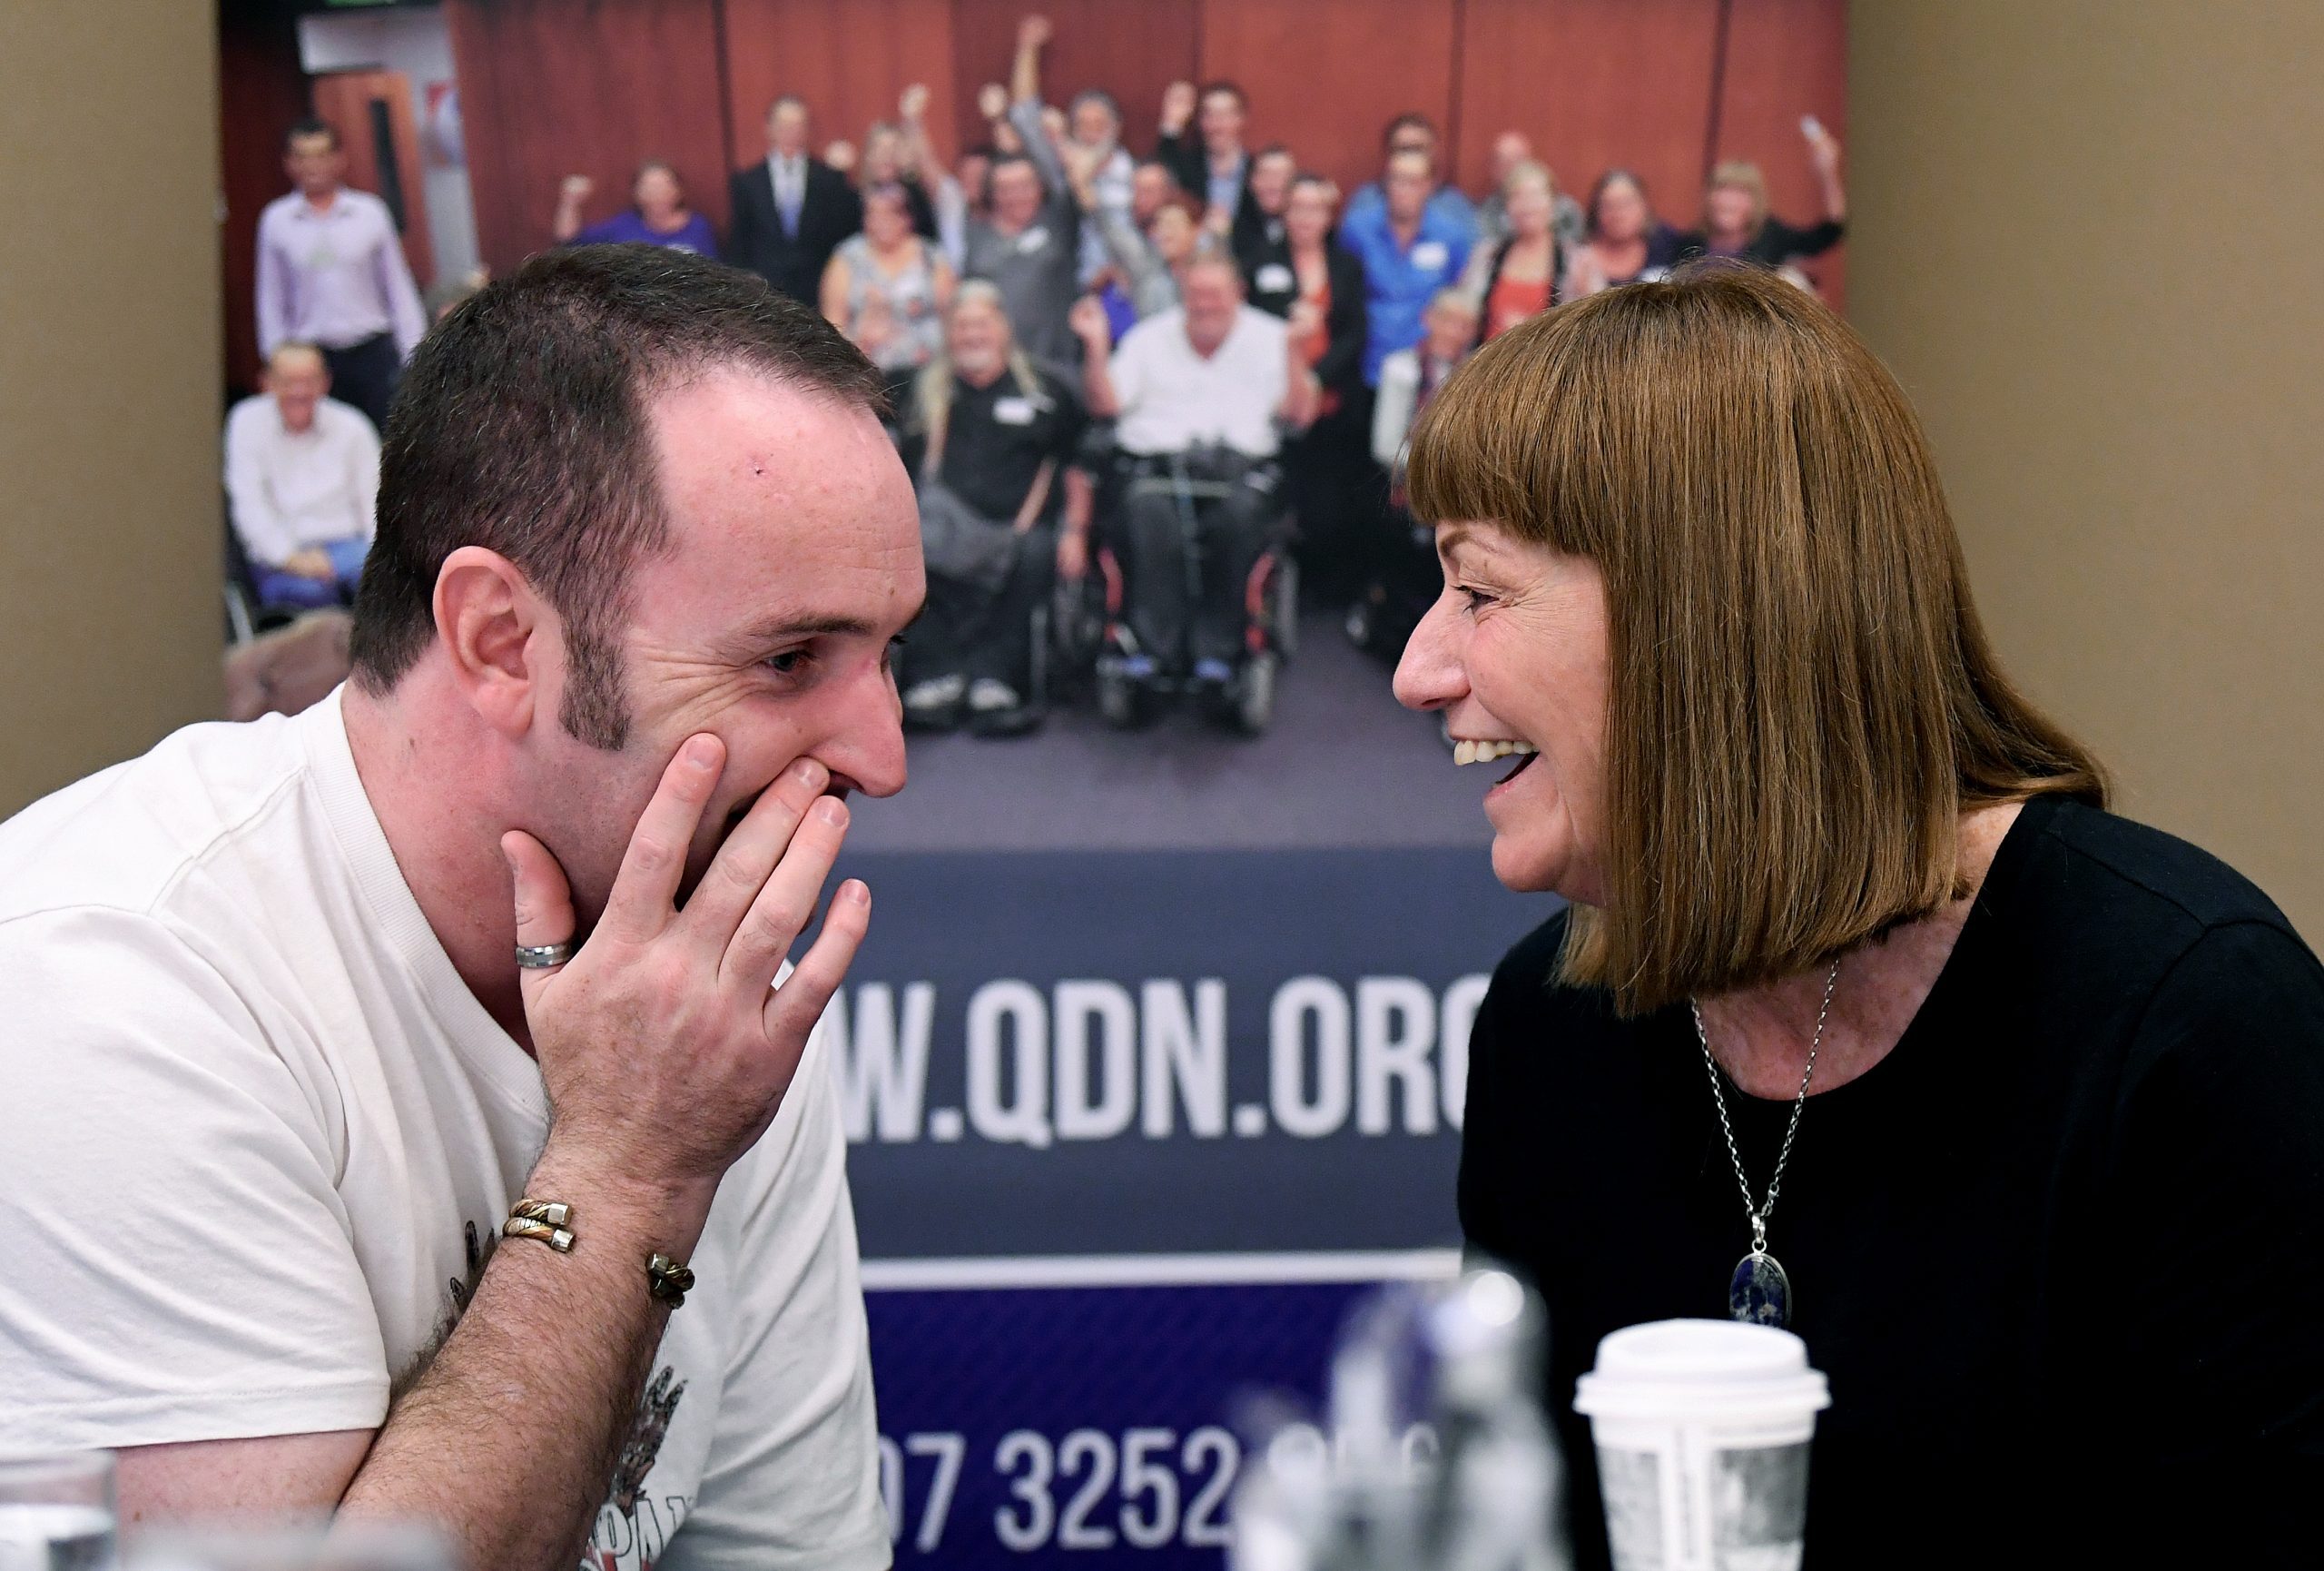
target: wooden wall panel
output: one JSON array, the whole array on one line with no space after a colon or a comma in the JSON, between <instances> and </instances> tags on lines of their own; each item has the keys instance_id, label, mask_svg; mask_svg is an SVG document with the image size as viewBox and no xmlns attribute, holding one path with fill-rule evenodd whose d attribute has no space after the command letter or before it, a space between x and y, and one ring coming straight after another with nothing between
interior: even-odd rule
<instances>
[{"instance_id":1,"label":"wooden wall panel","mask_svg":"<svg viewBox=\"0 0 2324 1571\"><path fill-rule=\"evenodd\" d=\"M1195 78L1200 74L1196 48L1201 0L956 0L954 6L956 124L964 146L983 138L974 108L976 91L985 82L1006 84L1013 59L1018 22L1034 10L1050 18L1055 35L1044 54L1044 95L1060 106L1083 88L1100 87L1113 94L1124 107L1126 144L1141 156L1152 151L1163 89L1172 81Z\"/></svg>"},{"instance_id":2,"label":"wooden wall panel","mask_svg":"<svg viewBox=\"0 0 2324 1571\"><path fill-rule=\"evenodd\" d=\"M926 121L939 156L950 157L955 51L952 0L723 0L725 92L730 107L729 161L735 167L766 157L765 118L773 99L785 93L798 94L808 104L815 149L841 137L859 145L869 124L895 119L902 89L918 82L931 90Z\"/></svg>"},{"instance_id":3,"label":"wooden wall panel","mask_svg":"<svg viewBox=\"0 0 2324 1571\"><path fill-rule=\"evenodd\" d=\"M1206 0L1200 25L1202 75L1238 80L1251 97L1251 145L1280 141L1293 147L1304 165L1329 174L1349 191L1379 174L1382 131L1390 117L1412 110L1429 115L1443 136L1454 135L1455 6L1452 0Z\"/></svg>"},{"instance_id":4,"label":"wooden wall panel","mask_svg":"<svg viewBox=\"0 0 2324 1571\"><path fill-rule=\"evenodd\" d=\"M1797 225L1821 216L1821 194L1799 126L1801 116L1813 114L1846 145L1846 0L1730 0L1732 9L1719 121L1714 134L1715 157L1756 161L1765 173L1774 212ZM1806 265L1827 299L1837 306L1844 301L1845 245Z\"/></svg>"},{"instance_id":5,"label":"wooden wall panel","mask_svg":"<svg viewBox=\"0 0 2324 1571\"><path fill-rule=\"evenodd\" d=\"M1565 188L1581 197L1605 168L1627 167L1642 177L1659 216L1684 228L1698 217L1717 39L1718 0L1464 0L1460 57L1461 117L1456 164L1464 188L1480 192L1487 183L1491 141L1502 129L1524 131Z\"/></svg>"},{"instance_id":6,"label":"wooden wall panel","mask_svg":"<svg viewBox=\"0 0 2324 1571\"><path fill-rule=\"evenodd\" d=\"M597 0L583 6L566 0L448 0L445 9L458 68L480 252L494 273L504 273L547 244L560 180L568 173L587 173L598 186L586 215L594 222L623 204L636 163L649 157L670 161L684 180L690 203L724 232L726 162L715 7L712 0Z\"/></svg>"},{"instance_id":7,"label":"wooden wall panel","mask_svg":"<svg viewBox=\"0 0 2324 1571\"><path fill-rule=\"evenodd\" d=\"M391 189L386 176L392 172L400 213L400 238L409 269L423 291L435 282L435 254L429 233L423 171L414 118L410 82L404 73L392 71L344 71L323 74L311 79L317 117L335 127L347 160L346 185L386 197ZM385 108L389 143L383 151L376 141L374 104Z\"/></svg>"},{"instance_id":8,"label":"wooden wall panel","mask_svg":"<svg viewBox=\"0 0 2324 1571\"><path fill-rule=\"evenodd\" d=\"M665 156L678 166L698 207L724 228L727 170L763 156L764 109L783 91L809 101L817 146L892 116L902 87L918 81L931 89L930 128L942 155L981 135L972 105L979 84L1007 78L1019 17L1039 7L1056 29L1044 60L1046 91L1059 104L1082 86L1104 85L1124 103L1128 145L1149 151L1163 86L1178 78L1234 77L1251 94L1253 142L1282 141L1349 187L1376 176L1381 126L1402 110L1426 113L1446 132L1451 173L1471 192L1482 188L1494 134L1522 129L1571 191L1581 192L1610 165L1637 170L1666 221L1689 226L1699 214L1701 176L1712 154L1754 157L1766 168L1777 210L1794 222L1815 215L1816 192L1796 127L1811 112L1845 137L1846 0L446 0L445 11L458 64L481 251L497 272L545 245L558 181L568 173L590 173L601 188L590 216L612 211L640 157ZM283 37L241 37L223 29L228 202L250 212L281 186L271 141L294 107L281 89ZM248 340L246 271L233 254L243 226L229 219L230 342ZM1722 8L1729 22L1717 124L1712 89ZM250 98L233 87L239 74L269 85ZM1836 300L1838 257L1818 271Z\"/></svg>"},{"instance_id":9,"label":"wooden wall panel","mask_svg":"<svg viewBox=\"0 0 2324 1571\"><path fill-rule=\"evenodd\" d=\"M255 392L259 370L254 290L257 225L264 205L290 188L282 160L282 139L289 127L310 114L309 82L300 68L294 22L286 15L239 6L221 9L219 26L220 182L224 212L220 232L222 257L225 382L231 396Z\"/></svg>"}]
</instances>

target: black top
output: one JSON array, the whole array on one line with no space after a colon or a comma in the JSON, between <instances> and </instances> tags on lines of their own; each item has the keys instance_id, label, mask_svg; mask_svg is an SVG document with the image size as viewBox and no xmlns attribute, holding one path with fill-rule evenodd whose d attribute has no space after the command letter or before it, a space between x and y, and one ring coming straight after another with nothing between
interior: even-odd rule
<instances>
[{"instance_id":1,"label":"black top","mask_svg":"<svg viewBox=\"0 0 2324 1571\"><path fill-rule=\"evenodd\" d=\"M1502 238L1494 247L1485 280L1476 297L1479 329L1472 344L1480 348L1492 334L1492 296L1502 277L1509 253L1514 243L1514 236ZM1551 241L1549 305L1563 304L1567 255L1563 243L1552 232Z\"/></svg>"},{"instance_id":2,"label":"black top","mask_svg":"<svg viewBox=\"0 0 2324 1571\"><path fill-rule=\"evenodd\" d=\"M1046 368L1034 367L1037 392L1029 398L1008 371L982 390L955 377L939 479L975 512L1000 521L1012 520L1023 504L1043 460L1054 459L1058 466L1044 509L1044 517L1054 517L1064 493L1063 469L1073 461L1086 422L1082 406L1067 381ZM901 446L902 459L917 479L926 449L925 422L917 408L909 412Z\"/></svg>"},{"instance_id":3,"label":"black top","mask_svg":"<svg viewBox=\"0 0 2324 1571\"><path fill-rule=\"evenodd\" d=\"M731 224L724 259L731 264L757 272L777 289L812 306L818 304L822 272L836 246L862 229L862 206L858 195L843 175L825 163L811 158L806 163L805 181L795 232L783 226L772 171L764 161L734 171L730 182Z\"/></svg>"},{"instance_id":4,"label":"black top","mask_svg":"<svg viewBox=\"0 0 2324 1571\"><path fill-rule=\"evenodd\" d=\"M1153 157L1169 168L1181 189L1197 203L1207 205L1209 175L1208 152L1198 134L1158 134ZM1250 189L1248 175L1255 154L1245 151L1243 171L1229 233L1230 249L1238 258L1265 241L1268 221Z\"/></svg>"},{"instance_id":5,"label":"black top","mask_svg":"<svg viewBox=\"0 0 2324 1571\"><path fill-rule=\"evenodd\" d=\"M2030 802L2005 838L1945 969L1896 1048L1857 1081L1810 1097L1769 1229L1769 1250L1791 1274L1797 1329L1832 1389L1816 1436L1807 1538L1808 1567L2067 1564L2312 1564L2324 1485L2324 970L2270 901L2233 871L2184 843L2073 801ZM1602 1335L1639 1321L1725 1315L1726 1284L1750 1236L1701 1053L1686 1009L1621 1022L1599 992L1551 985L1563 916L1523 941L1501 965L1472 1033L1459 1210L1472 1248L1509 1260L1541 1283L1551 1310L1547 1404L1564 1438L1579 1566L1608 1565L1592 1454L1571 1396ZM1727 1088L1754 1191L1763 1193L1790 1107Z\"/></svg>"},{"instance_id":6,"label":"black top","mask_svg":"<svg viewBox=\"0 0 2324 1571\"><path fill-rule=\"evenodd\" d=\"M1297 280L1290 265L1291 252L1283 219L1262 216L1258 227L1236 239L1233 255L1245 278L1247 304L1279 318L1285 318L1298 296Z\"/></svg>"},{"instance_id":7,"label":"black top","mask_svg":"<svg viewBox=\"0 0 2324 1571\"><path fill-rule=\"evenodd\" d=\"M1718 252L1772 270L1795 258L1819 256L1844 239L1844 224L1827 218L1802 230L1769 216L1756 235L1736 252ZM1677 236L1676 250L1678 260L1682 261L1710 254L1707 237L1702 232L1690 232Z\"/></svg>"},{"instance_id":8,"label":"black top","mask_svg":"<svg viewBox=\"0 0 2324 1571\"><path fill-rule=\"evenodd\" d=\"M1626 276L1606 278L1608 287L1617 287L1639 282L1658 280L1679 261L1683 247L1691 238L1657 221L1647 231L1645 257L1638 271Z\"/></svg>"},{"instance_id":9,"label":"black top","mask_svg":"<svg viewBox=\"0 0 2324 1571\"><path fill-rule=\"evenodd\" d=\"M1325 347L1314 367L1319 384L1346 400L1362 388L1362 361L1367 329L1365 273L1361 260L1339 243L1334 233L1324 245L1330 297L1324 318ZM1301 294L1288 240L1277 233L1260 241L1236 257L1246 278L1247 304L1279 318L1287 318ZM1270 230L1280 231L1280 221L1268 221Z\"/></svg>"}]
</instances>

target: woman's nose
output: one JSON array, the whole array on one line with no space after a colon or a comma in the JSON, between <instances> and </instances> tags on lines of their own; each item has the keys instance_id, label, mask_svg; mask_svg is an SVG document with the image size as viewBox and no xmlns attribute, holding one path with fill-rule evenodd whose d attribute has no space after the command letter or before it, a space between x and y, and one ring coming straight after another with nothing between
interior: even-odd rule
<instances>
[{"instance_id":1,"label":"woman's nose","mask_svg":"<svg viewBox=\"0 0 2324 1571\"><path fill-rule=\"evenodd\" d=\"M1393 679L1393 693L1400 703L1417 711L1444 708L1466 694L1466 682L1448 611L1449 596L1440 596L1413 630L1400 658Z\"/></svg>"}]
</instances>

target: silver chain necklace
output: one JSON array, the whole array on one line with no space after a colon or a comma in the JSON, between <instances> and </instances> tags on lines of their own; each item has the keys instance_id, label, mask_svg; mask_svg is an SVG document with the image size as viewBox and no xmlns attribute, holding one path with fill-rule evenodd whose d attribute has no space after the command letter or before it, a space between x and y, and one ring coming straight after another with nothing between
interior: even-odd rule
<instances>
[{"instance_id":1,"label":"silver chain necklace","mask_svg":"<svg viewBox=\"0 0 2324 1571\"><path fill-rule=\"evenodd\" d=\"M1807 1060L1764 1201L1754 1200L1729 1117L1722 1073L1711 1051L1699 1004L1690 1000L1690 1007L1728 1151L1752 1234L1752 1250L1738 1265L1728 1286L1729 1312L1737 1320L1782 1327L1790 1319L1793 1295L1788 1275L1767 1249L1767 1225L1779 1194L1781 1181L1799 1126L1842 963L1836 958L1828 973Z\"/></svg>"}]
</instances>

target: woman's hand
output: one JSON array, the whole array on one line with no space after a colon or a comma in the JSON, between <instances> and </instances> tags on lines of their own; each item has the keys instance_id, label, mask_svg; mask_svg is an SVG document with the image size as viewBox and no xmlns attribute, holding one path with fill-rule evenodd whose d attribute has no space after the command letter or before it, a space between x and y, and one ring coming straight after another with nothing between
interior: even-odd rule
<instances>
[{"instance_id":1,"label":"woman's hand","mask_svg":"<svg viewBox=\"0 0 2324 1571\"><path fill-rule=\"evenodd\" d=\"M1068 313L1068 326L1092 351L1101 351L1110 346L1110 321L1102 303L1093 295L1085 294L1075 301Z\"/></svg>"},{"instance_id":2,"label":"woman's hand","mask_svg":"<svg viewBox=\"0 0 2324 1571\"><path fill-rule=\"evenodd\" d=\"M1302 298L1294 304L1287 319L1287 331L1292 343L1305 348L1323 331L1325 324L1324 313L1314 300Z\"/></svg>"},{"instance_id":3,"label":"woman's hand","mask_svg":"<svg viewBox=\"0 0 2324 1571\"><path fill-rule=\"evenodd\" d=\"M1170 83L1162 94L1160 109L1160 129L1165 135L1177 136L1181 134L1195 114L1197 104L1197 94L1194 83L1182 80Z\"/></svg>"},{"instance_id":4,"label":"woman's hand","mask_svg":"<svg viewBox=\"0 0 2324 1571\"><path fill-rule=\"evenodd\" d=\"M1841 159L1841 146L1831 133L1817 121L1811 120L1810 128L1807 133L1811 164L1820 175L1829 178L1837 175Z\"/></svg>"}]
</instances>

